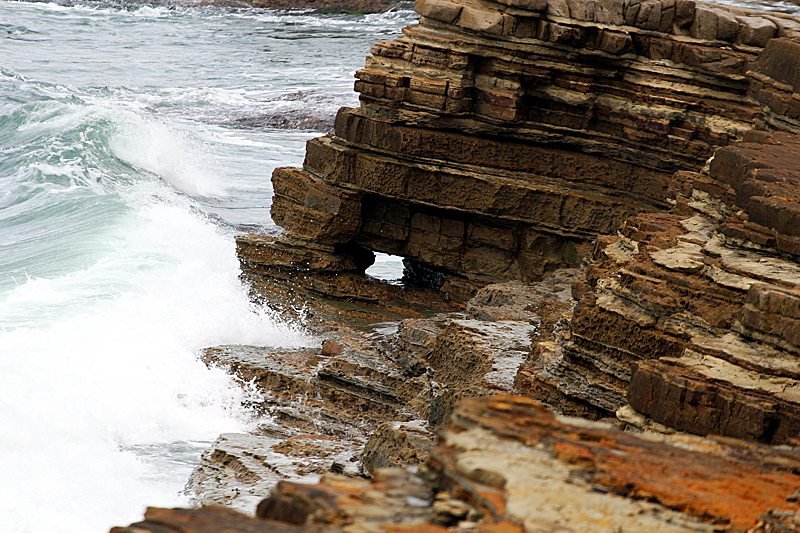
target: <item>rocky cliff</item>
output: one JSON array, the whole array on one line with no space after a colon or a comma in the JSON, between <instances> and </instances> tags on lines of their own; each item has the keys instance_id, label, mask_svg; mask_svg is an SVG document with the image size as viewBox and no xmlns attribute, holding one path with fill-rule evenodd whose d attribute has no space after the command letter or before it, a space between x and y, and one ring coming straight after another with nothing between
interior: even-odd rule
<instances>
[{"instance_id":1,"label":"rocky cliff","mask_svg":"<svg viewBox=\"0 0 800 533\"><path fill-rule=\"evenodd\" d=\"M272 218L285 229L279 236L247 235L237 238L237 253L254 295L290 313L304 303L306 325L321 338L321 348L289 352L267 347L226 346L207 349L202 357L262 392L253 407L271 415L252 435L223 435L205 454L188 487L199 505L214 503L252 512L259 501L256 519L220 508L148 511L145 520L118 532L470 530L497 533L556 531L796 531L798 527L800 387L800 21L789 16L680 0L418 0L419 23L395 41L380 41L356 77L361 106L339 111L333 134L309 141L303 167L275 170ZM402 287L363 276L376 251L404 256L407 269ZM314 486L284 480L318 481Z\"/></svg>"},{"instance_id":2,"label":"rocky cliff","mask_svg":"<svg viewBox=\"0 0 800 533\"><path fill-rule=\"evenodd\" d=\"M370 263L373 250L398 255L437 272L445 291L462 298L471 294L470 284L513 279L531 281L556 268L579 265L597 234L613 234L622 222L638 213L667 211L667 186L675 170L699 170L716 147L727 145L748 130L777 120L747 93L758 92L763 100L779 99L774 85L749 75L764 47L773 37L793 35L800 27L794 18L691 2L598 0L508 2L430 0L416 3L421 24L404 29L404 37L375 44L364 68L356 73L361 107L339 111L334 133L309 142L303 168L275 170L273 219L286 230L278 240L252 236L239 239L239 253L245 273L299 285L316 292L336 294L337 287L314 287L298 278L361 273Z\"/></svg>"}]
</instances>

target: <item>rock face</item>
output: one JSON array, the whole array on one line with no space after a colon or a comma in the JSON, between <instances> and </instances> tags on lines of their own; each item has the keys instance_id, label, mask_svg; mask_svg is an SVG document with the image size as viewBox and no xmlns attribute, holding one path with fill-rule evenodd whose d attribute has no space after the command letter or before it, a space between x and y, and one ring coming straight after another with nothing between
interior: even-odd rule
<instances>
[{"instance_id":1,"label":"rock face","mask_svg":"<svg viewBox=\"0 0 800 533\"><path fill-rule=\"evenodd\" d=\"M340 109L333 134L309 141L303 169L283 168L274 171L272 218L286 230L279 238L244 236L238 242L243 271L252 279L284 284L291 279L313 293L357 299L348 282L332 282L360 274L370 263L373 250L402 256L410 263L441 273L439 286L457 299L468 299L477 285L504 280L538 281L547 270L580 264L594 236L614 233L623 221L640 213L667 211L667 186L675 170L699 170L715 149L738 139L755 124L796 124L795 101L786 90L792 68L779 62L796 43L772 38L794 35L800 23L791 17L683 1L552 1L418 0L419 25L405 28L403 37L374 45L354 87L362 95L359 109Z\"/></svg>"},{"instance_id":2,"label":"rock face","mask_svg":"<svg viewBox=\"0 0 800 533\"><path fill-rule=\"evenodd\" d=\"M379 470L371 481L327 475L316 485L282 482L258 506L256 519L222 509L181 510L149 509L143 521L111 533L202 533L215 531L244 532L402 532L423 531L434 533L456 530L501 533L568 531L693 532L798 531L800 454L787 450L777 454L767 446L726 439L711 440L694 437L638 436L585 420L556 417L533 400L511 396L464 400L456 410L426 468L416 474L400 469Z\"/></svg>"},{"instance_id":3,"label":"rock face","mask_svg":"<svg viewBox=\"0 0 800 533\"><path fill-rule=\"evenodd\" d=\"M628 403L637 411L668 427L700 435L717 434L775 444L797 444L800 436L798 364L800 301L800 265L796 247L800 224L791 223L797 210L800 178L794 163L800 155L800 140L793 133L747 133L744 141L719 149L706 170L700 173L679 172L674 182L675 209L669 214L642 214L626 222L617 236L600 239L587 275L594 289L583 296L574 313L571 342L562 349L540 355L536 362L520 372L528 374L532 391L548 386L565 406L575 400L574 410L588 405L610 414Z\"/></svg>"}]
</instances>

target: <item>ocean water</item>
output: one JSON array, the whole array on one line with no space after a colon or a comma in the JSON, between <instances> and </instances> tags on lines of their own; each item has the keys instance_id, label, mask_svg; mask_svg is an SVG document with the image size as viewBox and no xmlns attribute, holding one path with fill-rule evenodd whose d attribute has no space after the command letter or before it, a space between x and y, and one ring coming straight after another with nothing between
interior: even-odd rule
<instances>
[{"instance_id":1,"label":"ocean water","mask_svg":"<svg viewBox=\"0 0 800 533\"><path fill-rule=\"evenodd\" d=\"M287 323L250 303L239 279L233 236L244 231L276 231L269 217L270 175L275 167L302 163L305 141L328 129L339 106L358 104L352 89L354 71L361 67L372 42L393 37L416 17L410 10L376 15L325 15L169 4L87 1L44 3L0 1L0 533L99 532L140 519L145 505L175 506L189 503L181 491L202 450L222 432L244 431L255 421L242 404L247 392L222 371L207 368L196 357L201 348L229 342L302 347L316 343L299 324ZM378 268L391 273L393 260L383 257Z\"/></svg>"}]
</instances>

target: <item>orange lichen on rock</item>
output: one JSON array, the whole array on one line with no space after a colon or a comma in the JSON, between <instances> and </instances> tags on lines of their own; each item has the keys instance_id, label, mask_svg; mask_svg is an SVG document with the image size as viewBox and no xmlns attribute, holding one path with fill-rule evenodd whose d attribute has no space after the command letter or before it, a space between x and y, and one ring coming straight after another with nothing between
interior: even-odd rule
<instances>
[{"instance_id":1,"label":"orange lichen on rock","mask_svg":"<svg viewBox=\"0 0 800 533\"><path fill-rule=\"evenodd\" d=\"M623 432L575 419L559 419L534 400L507 396L488 399L470 399L461 403L454 419L455 429L463 431L475 428L483 428L506 439L517 440L532 448L549 450L553 461L567 466L572 479L580 479L591 486L600 487L616 495L638 500L643 499L717 525L726 524L731 531L749 531L769 509L795 513L800 509L797 501L786 500L800 487L800 452L787 450L778 452L769 447L730 439L713 440L688 437L654 439ZM451 457L451 465L458 462L458 455Z\"/></svg>"}]
</instances>

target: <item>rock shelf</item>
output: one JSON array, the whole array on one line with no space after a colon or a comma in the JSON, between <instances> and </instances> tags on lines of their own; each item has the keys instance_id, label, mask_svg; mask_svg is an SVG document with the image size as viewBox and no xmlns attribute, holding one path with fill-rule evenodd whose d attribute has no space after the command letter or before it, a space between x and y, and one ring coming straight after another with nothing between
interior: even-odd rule
<instances>
[{"instance_id":1,"label":"rock shelf","mask_svg":"<svg viewBox=\"0 0 800 533\"><path fill-rule=\"evenodd\" d=\"M514 395L463 400L433 451L428 466L415 473L399 468L379 470L371 481L326 474L317 485L280 482L270 496L259 504L255 519L223 509L176 510L148 509L145 520L125 528L115 528L111 533L247 531L346 532L476 531L486 533L536 531L629 531L634 532L797 531L800 454L787 450L777 455L771 447L727 439L703 439L695 437L636 435L600 423L554 416L536 401Z\"/></svg>"}]
</instances>

